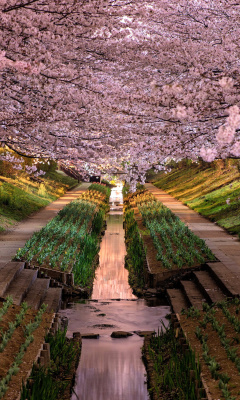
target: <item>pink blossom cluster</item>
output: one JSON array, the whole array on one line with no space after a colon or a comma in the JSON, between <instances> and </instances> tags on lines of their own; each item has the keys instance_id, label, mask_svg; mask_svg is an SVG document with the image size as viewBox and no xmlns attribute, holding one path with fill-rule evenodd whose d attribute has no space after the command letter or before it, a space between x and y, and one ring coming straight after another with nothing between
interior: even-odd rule
<instances>
[{"instance_id":1,"label":"pink blossom cluster","mask_svg":"<svg viewBox=\"0 0 240 400\"><path fill-rule=\"evenodd\" d=\"M231 149L231 153L234 154L232 155L239 158L240 156L240 141L236 141L232 147Z\"/></svg>"},{"instance_id":2,"label":"pink blossom cluster","mask_svg":"<svg viewBox=\"0 0 240 400\"><path fill-rule=\"evenodd\" d=\"M35 165L30 166L28 165L23 166L24 162L24 160L21 156L20 158L16 157L9 152L5 152L7 153L0 155L0 160L3 161L11 163L12 167L16 170L20 170L19 171L24 169L26 173L31 174L35 174L33 175L37 177L40 176L45 175L45 172L41 170L38 170L37 166Z\"/></svg>"},{"instance_id":3,"label":"pink blossom cluster","mask_svg":"<svg viewBox=\"0 0 240 400\"><path fill-rule=\"evenodd\" d=\"M216 158L217 154L217 150L214 148L210 148L202 147L200 150L200 155L204 161L209 162L211 162Z\"/></svg>"},{"instance_id":4,"label":"pink blossom cluster","mask_svg":"<svg viewBox=\"0 0 240 400\"><path fill-rule=\"evenodd\" d=\"M121 170L133 189L137 182L144 182L146 172L150 167L162 168L169 159L179 160L186 157L196 160L200 157L210 162L217 157L239 157L240 99L239 87L240 73L238 66L239 54L239 3L226 0L196 1L180 0L130 1L92 0L81 2L73 0L0 0L0 62L1 84L0 113L0 145L8 145L12 150L38 158L61 160L65 165L73 165L86 180L91 174L109 173ZM30 171L36 175L41 171Z\"/></svg>"},{"instance_id":5,"label":"pink blossom cluster","mask_svg":"<svg viewBox=\"0 0 240 400\"><path fill-rule=\"evenodd\" d=\"M27 172L29 174L34 174L35 177L42 176L40 175L45 175L45 172L41 170L38 171L38 169L36 165L32 165L32 166L25 165L25 172Z\"/></svg>"},{"instance_id":6,"label":"pink blossom cluster","mask_svg":"<svg viewBox=\"0 0 240 400\"><path fill-rule=\"evenodd\" d=\"M21 157L20 159L9 153L5 153L7 154L3 154L0 156L0 160L3 161L11 163L13 168L17 171L17 170L21 171L23 167L22 166L23 159Z\"/></svg>"}]
</instances>

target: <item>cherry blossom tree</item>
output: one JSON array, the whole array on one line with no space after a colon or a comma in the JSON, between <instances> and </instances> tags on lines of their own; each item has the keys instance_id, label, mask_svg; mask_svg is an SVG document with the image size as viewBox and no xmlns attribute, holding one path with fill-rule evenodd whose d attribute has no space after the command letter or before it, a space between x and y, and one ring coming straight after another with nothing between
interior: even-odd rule
<instances>
[{"instance_id":1,"label":"cherry blossom tree","mask_svg":"<svg viewBox=\"0 0 240 400\"><path fill-rule=\"evenodd\" d=\"M136 181L144 182L145 173L151 166L161 169L169 158L179 159L186 157L211 161L215 158L240 157L239 64L239 21L240 3L232 0L182 0L176 1L154 0L68 0L0 0L0 63L2 95L0 101L0 141L21 155L56 159L68 165L74 165L84 176L101 171L111 173L122 168L134 190Z\"/></svg>"}]
</instances>

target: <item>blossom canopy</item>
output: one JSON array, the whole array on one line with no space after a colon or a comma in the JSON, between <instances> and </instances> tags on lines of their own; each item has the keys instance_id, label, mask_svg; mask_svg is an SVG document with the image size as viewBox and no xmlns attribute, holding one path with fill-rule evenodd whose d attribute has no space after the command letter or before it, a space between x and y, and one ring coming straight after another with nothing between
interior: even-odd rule
<instances>
[{"instance_id":1,"label":"blossom canopy","mask_svg":"<svg viewBox=\"0 0 240 400\"><path fill-rule=\"evenodd\" d=\"M141 0L9 0L0 0L0 68L1 74L0 141L20 154L57 159L66 164L73 164L85 176L91 173L108 172L123 170L127 173L128 179L144 181L145 172L151 167L161 168L168 158L180 159L187 157L194 159L201 157L209 162L215 158L240 157L240 143L239 132L240 124L239 23L240 3L234 1L208 0Z\"/></svg>"}]
</instances>

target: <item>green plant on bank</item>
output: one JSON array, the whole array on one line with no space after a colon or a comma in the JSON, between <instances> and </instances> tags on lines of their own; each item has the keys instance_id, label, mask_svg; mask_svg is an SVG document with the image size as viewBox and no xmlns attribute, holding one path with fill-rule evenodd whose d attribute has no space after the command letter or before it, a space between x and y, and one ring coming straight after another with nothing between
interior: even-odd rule
<instances>
[{"instance_id":1,"label":"green plant on bank","mask_svg":"<svg viewBox=\"0 0 240 400\"><path fill-rule=\"evenodd\" d=\"M98 191L95 189L89 190L82 195L79 199L72 202L65 206L46 226L36 233L28 240L23 248L18 250L15 260L26 260L34 265L44 266L50 268L54 268L63 271L74 272L74 284L85 287L92 281L94 274L93 262L99 250L99 236L102 230L106 212L108 207L105 192L109 193L109 188L103 187L101 190L101 185L97 185ZM95 194L99 192L99 196Z\"/></svg>"},{"instance_id":2,"label":"green plant on bank","mask_svg":"<svg viewBox=\"0 0 240 400\"><path fill-rule=\"evenodd\" d=\"M11 339L14 332L16 328L20 325L23 320L28 309L28 307L27 303L23 302L21 306L21 310L20 311L15 317L15 318L14 322L9 322L8 326L8 330L1 335L0 349L0 353L2 353L4 350L10 339Z\"/></svg>"},{"instance_id":3,"label":"green plant on bank","mask_svg":"<svg viewBox=\"0 0 240 400\"><path fill-rule=\"evenodd\" d=\"M179 268L186 266L190 267L194 265L203 263L207 260L215 260L214 256L203 240L196 236L181 220L159 201L154 199L150 201L140 205L138 207L143 219L143 223L150 232L154 245L157 250L157 260L161 261L164 268L171 269L175 266Z\"/></svg>"},{"instance_id":4,"label":"green plant on bank","mask_svg":"<svg viewBox=\"0 0 240 400\"><path fill-rule=\"evenodd\" d=\"M75 344L73 340L67 339L66 334L66 330L61 330L59 329L54 336L49 334L46 337L46 342L50 344L51 364L56 376L59 374L60 369L63 369L67 373L69 373L72 366L76 358L76 355L78 351L78 347Z\"/></svg>"},{"instance_id":5,"label":"green plant on bank","mask_svg":"<svg viewBox=\"0 0 240 400\"><path fill-rule=\"evenodd\" d=\"M68 376L72 368L74 368L80 353L80 344L66 338L66 330L62 331L58 330L54 336L50 335L46 335L46 340L50 345L50 355L51 359L48 367L37 367L34 365L29 379L26 385L23 385L20 400L55 400L60 399L66 389L71 383Z\"/></svg>"},{"instance_id":6,"label":"green plant on bank","mask_svg":"<svg viewBox=\"0 0 240 400\"><path fill-rule=\"evenodd\" d=\"M21 396L20 400L55 400L59 398L59 394L64 392L64 391L67 386L67 382L61 382L54 380L54 379L50 371L46 370L45 368L34 365L30 377L27 384L22 386Z\"/></svg>"},{"instance_id":7,"label":"green plant on bank","mask_svg":"<svg viewBox=\"0 0 240 400\"><path fill-rule=\"evenodd\" d=\"M105 216L105 211L102 209L101 209L96 213L95 213L92 224L92 232L98 235L101 233L103 226L103 224Z\"/></svg>"},{"instance_id":8,"label":"green plant on bank","mask_svg":"<svg viewBox=\"0 0 240 400\"><path fill-rule=\"evenodd\" d=\"M187 309L188 310L183 309L181 313L182 315L186 315L188 319L189 318L194 318L198 319L201 315L200 310L197 308L193 306L192 306Z\"/></svg>"},{"instance_id":9,"label":"green plant on bank","mask_svg":"<svg viewBox=\"0 0 240 400\"><path fill-rule=\"evenodd\" d=\"M100 192L101 193L105 194L107 200L106 200L108 203L111 192L111 189L107 186L103 184L95 183L94 183L89 186L88 190L95 190Z\"/></svg>"},{"instance_id":10,"label":"green plant on bank","mask_svg":"<svg viewBox=\"0 0 240 400\"><path fill-rule=\"evenodd\" d=\"M200 341L202 345L203 357L204 360L206 364L207 364L211 374L212 378L216 380L219 380L218 385L221 390L223 396L225 400L235 400L236 398L231 395L228 385L230 378L226 373L222 373L218 372L223 369L222 368L220 364L209 353L209 349L207 343L208 336L207 335L203 336L203 335L200 328L196 326L196 336Z\"/></svg>"},{"instance_id":11,"label":"green plant on bank","mask_svg":"<svg viewBox=\"0 0 240 400\"><path fill-rule=\"evenodd\" d=\"M13 303L13 298L11 296L7 296L6 301L5 301L0 309L0 323L1 321L3 316L7 313L8 309Z\"/></svg>"},{"instance_id":12,"label":"green plant on bank","mask_svg":"<svg viewBox=\"0 0 240 400\"><path fill-rule=\"evenodd\" d=\"M27 325L26 325L24 333L25 339L24 343L21 346L19 351L16 355L14 359L14 361L9 368L8 372L7 373L0 381L0 399L3 397L6 392L8 388L8 384L11 380L12 376L17 374L19 370L19 366L21 365L24 355L29 345L33 342L34 338L33 333L39 326L41 323L42 317L47 307L45 304L43 304L35 317L33 322L31 322ZM25 304L21 311L24 309L26 309L26 305Z\"/></svg>"},{"instance_id":13,"label":"green plant on bank","mask_svg":"<svg viewBox=\"0 0 240 400\"><path fill-rule=\"evenodd\" d=\"M156 200L152 194L144 190L141 190L127 196L125 200L125 214L131 210L137 207L142 217L142 221L145 227L146 232L150 232L153 243L157 251L157 260L161 262L162 267L166 269L181 268L186 266L191 267L204 263L206 261L211 261L215 260L215 257L211 251L206 245L204 241L195 235L179 218L160 202Z\"/></svg>"},{"instance_id":14,"label":"green plant on bank","mask_svg":"<svg viewBox=\"0 0 240 400\"><path fill-rule=\"evenodd\" d=\"M49 204L49 199L43 198L34 193L29 193L25 188L23 189L16 186L12 183L4 182L0 185L0 214L8 217L12 217L17 221L18 221L32 213Z\"/></svg>"},{"instance_id":15,"label":"green plant on bank","mask_svg":"<svg viewBox=\"0 0 240 400\"><path fill-rule=\"evenodd\" d=\"M190 370L192 370L196 381L201 381L200 375L201 371L199 362L196 362L196 357L194 352L189 348L187 351L183 352L178 340L175 335L174 328L170 325L168 328L164 327L164 331L158 332L157 336L151 338L149 346L149 354L153 362L155 375L155 386L150 390L154 390L162 400L166 400L170 399L175 400L196 400L195 381L190 376Z\"/></svg>"},{"instance_id":16,"label":"green plant on bank","mask_svg":"<svg viewBox=\"0 0 240 400\"><path fill-rule=\"evenodd\" d=\"M238 349L233 347L232 348L233 341L227 337L225 330L225 325L219 323L214 315L211 315L211 317L208 322L212 323L211 324L213 329L217 332L222 345L224 348L226 352L228 359L232 361L235 364L238 371L240 374L240 358L237 353ZM239 333L239 320L233 315L229 312L228 307L230 303L225 302L221 302L217 304L222 310L223 314L227 317L228 321L233 325L234 330L238 333ZM238 339L235 341L239 341L239 337ZM210 311L209 309L208 314Z\"/></svg>"},{"instance_id":17,"label":"green plant on bank","mask_svg":"<svg viewBox=\"0 0 240 400\"><path fill-rule=\"evenodd\" d=\"M231 382L231 377L224 370L224 359L221 352L221 360L216 360L215 356L212 356L209 348L208 341L211 336L210 328L217 333L219 340L220 347L222 346L225 351L227 359L234 365L236 369L240 374L240 360L238 347L233 346L240 344L240 322L238 317L240 309L240 300L236 298L231 300L225 300L214 304L210 306L206 303L203 303L203 312L192 308L181 313L193 320L199 320L198 324L195 328L195 334L202 346L202 356L210 371L212 378L218 381L218 385L224 399L227 400L233 400L238 398L231 392L235 387L233 382ZM227 318L228 324L220 322L223 316ZM215 341L214 348L219 348L218 341ZM236 332L234 336L234 331Z\"/></svg>"},{"instance_id":18,"label":"green plant on bank","mask_svg":"<svg viewBox=\"0 0 240 400\"><path fill-rule=\"evenodd\" d=\"M138 284L136 285L140 288L143 288L144 284L144 263L146 258L144 248L143 242L140 236L138 228L135 220L133 210L125 211L124 219L125 217L125 235L126 241L127 255L125 259L126 261L126 265L129 271L129 281L130 285Z\"/></svg>"}]
</instances>

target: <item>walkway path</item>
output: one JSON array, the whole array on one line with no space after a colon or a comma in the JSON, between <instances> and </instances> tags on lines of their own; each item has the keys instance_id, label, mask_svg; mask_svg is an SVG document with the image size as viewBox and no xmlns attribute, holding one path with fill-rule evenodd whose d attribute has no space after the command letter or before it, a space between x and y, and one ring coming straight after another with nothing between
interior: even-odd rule
<instances>
[{"instance_id":1,"label":"walkway path","mask_svg":"<svg viewBox=\"0 0 240 400\"><path fill-rule=\"evenodd\" d=\"M172 211L199 237L205 240L208 246L216 256L222 264L224 264L232 273L236 274L240 277L240 242L237 236L228 234L225 230L197 213L186 206L164 191L155 187L155 186L150 183L146 183L145 186L154 196Z\"/></svg>"},{"instance_id":2,"label":"walkway path","mask_svg":"<svg viewBox=\"0 0 240 400\"><path fill-rule=\"evenodd\" d=\"M7 263L12 260L18 249L23 247L25 243L32 235L36 231L40 230L44 226L67 204L78 197L83 191L87 190L90 184L88 183L84 183L68 192L63 196L50 204L25 220L19 223L16 227L9 231L0 235L0 269Z\"/></svg>"}]
</instances>

